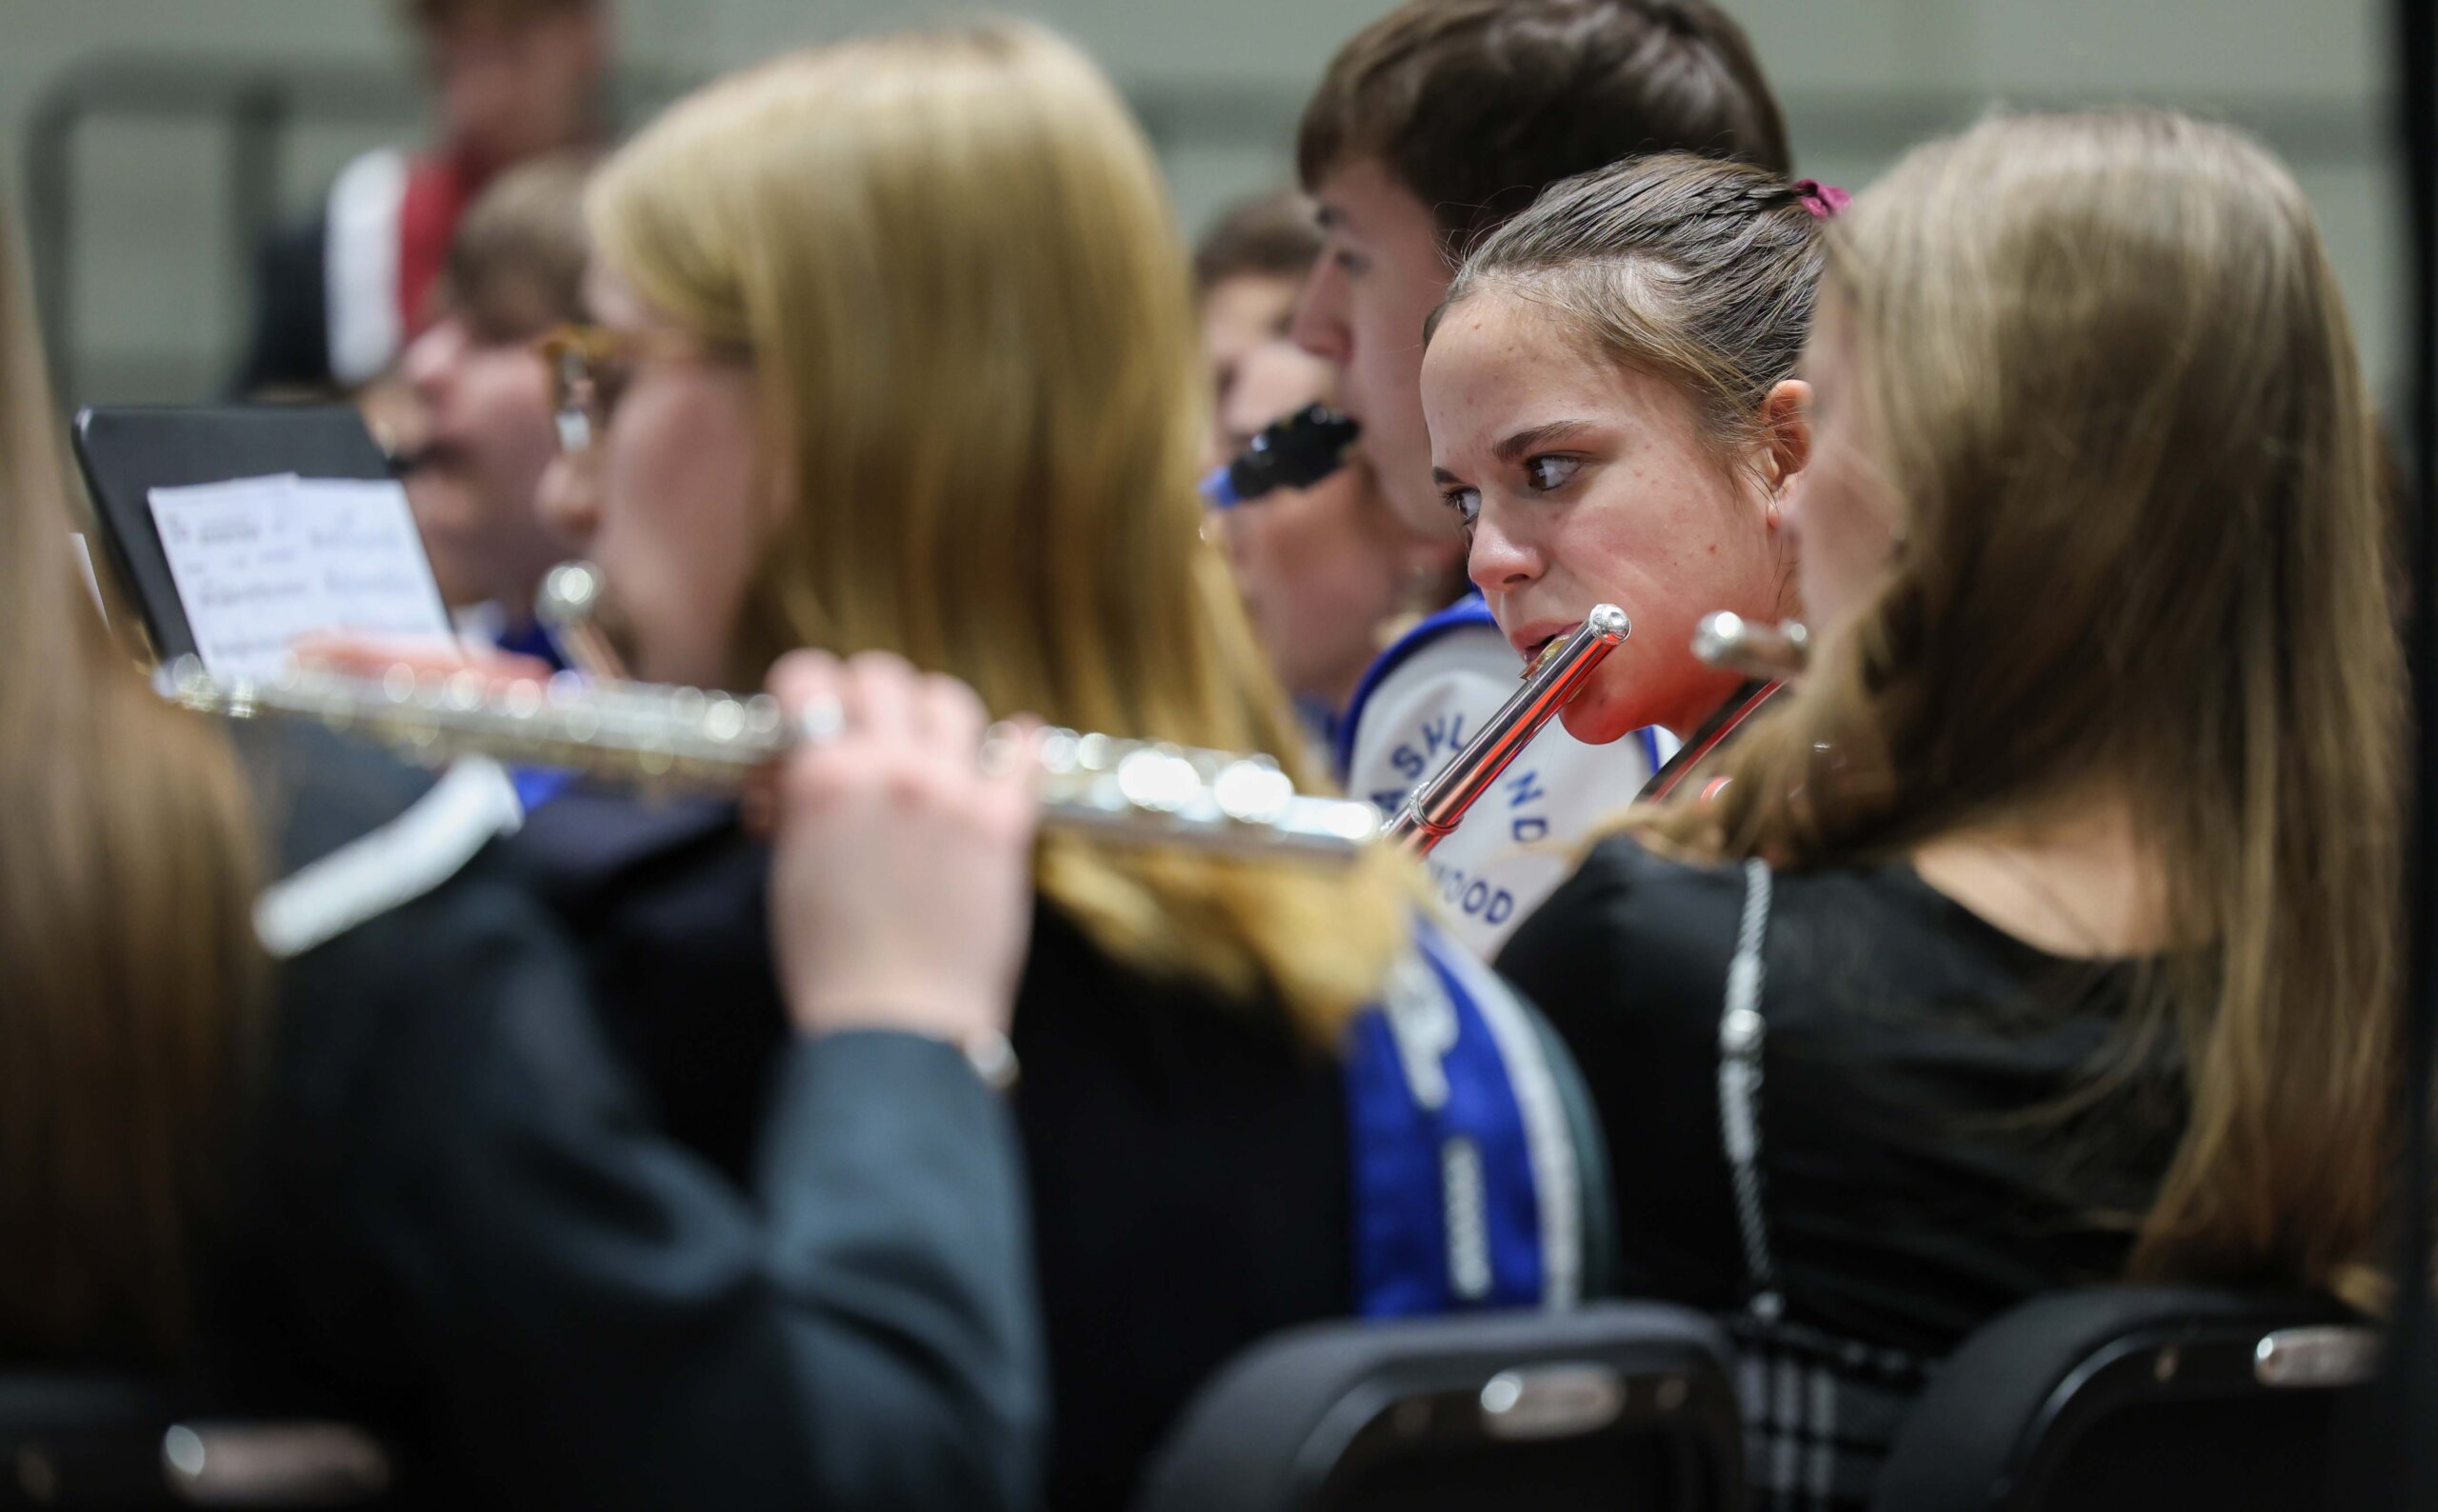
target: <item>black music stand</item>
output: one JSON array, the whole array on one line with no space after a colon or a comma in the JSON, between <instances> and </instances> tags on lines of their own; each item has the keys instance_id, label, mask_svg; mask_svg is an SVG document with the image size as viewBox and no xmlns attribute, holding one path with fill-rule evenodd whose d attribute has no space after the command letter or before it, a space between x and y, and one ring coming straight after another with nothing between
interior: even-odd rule
<instances>
[{"instance_id":1,"label":"black music stand","mask_svg":"<svg viewBox=\"0 0 2438 1512\"><path fill-rule=\"evenodd\" d=\"M71 433L75 453L91 496L99 532L110 567L141 616L156 655L163 661L196 652L196 645L149 505L150 489L288 473L312 478L381 481L393 475L357 411L345 406L182 406L178 407L97 407L78 411Z\"/></svg>"}]
</instances>

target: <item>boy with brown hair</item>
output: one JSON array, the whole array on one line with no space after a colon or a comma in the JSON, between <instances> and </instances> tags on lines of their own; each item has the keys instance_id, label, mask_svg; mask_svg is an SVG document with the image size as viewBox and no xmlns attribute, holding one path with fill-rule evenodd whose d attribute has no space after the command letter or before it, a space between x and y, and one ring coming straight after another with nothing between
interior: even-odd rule
<instances>
[{"instance_id":1,"label":"boy with brown hair","mask_svg":"<svg viewBox=\"0 0 2438 1512\"><path fill-rule=\"evenodd\" d=\"M401 372L421 408L422 430L404 483L441 593L463 625L512 651L555 661L552 646L531 621L539 581L552 565L579 554L575 540L554 528L536 503L544 473L560 450L552 373L535 343L547 330L583 318L582 281L590 250L580 203L594 159L575 150L536 158L500 175L472 205L459 228L436 292L434 317L403 354Z\"/></svg>"},{"instance_id":2,"label":"boy with brown hair","mask_svg":"<svg viewBox=\"0 0 2438 1512\"><path fill-rule=\"evenodd\" d=\"M1357 33L1334 56L1300 124L1297 159L1304 189L1317 201L1325 246L1295 308L1293 339L1338 369L1338 404L1363 425L1362 448L1390 503L1413 528L1453 536L1460 527L1437 496L1419 390L1424 319L1443 300L1463 253L1552 183L1641 153L1680 149L1742 159L1785 173L1790 166L1784 118L1740 27L1709 0L1409 0ZM1562 878L1568 842L1630 801L1663 754L1653 736L1604 750L1582 746L1553 724L1520 755L1467 823L1434 850L1430 866L1459 935L1487 956ZM1514 688L1518 663L1476 596L1469 596L1409 631L1371 669L1339 730L1338 758L1348 790L1392 809L1475 733Z\"/></svg>"},{"instance_id":3,"label":"boy with brown hair","mask_svg":"<svg viewBox=\"0 0 2438 1512\"><path fill-rule=\"evenodd\" d=\"M1214 414L1229 410L1239 367L1253 350L1285 335L1296 294L1319 253L1321 239L1309 200L1289 189L1240 200L1225 209L1198 241L1193 251L1193 269L1204 348L1214 379ZM1230 453L1214 438L1210 466L1223 464ZM1225 426L1216 426L1213 435L1224 435Z\"/></svg>"}]
</instances>

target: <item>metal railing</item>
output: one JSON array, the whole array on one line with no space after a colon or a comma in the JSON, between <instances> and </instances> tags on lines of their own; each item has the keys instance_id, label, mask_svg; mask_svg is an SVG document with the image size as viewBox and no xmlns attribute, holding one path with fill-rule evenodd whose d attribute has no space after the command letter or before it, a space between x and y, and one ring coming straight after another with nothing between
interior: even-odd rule
<instances>
[{"instance_id":1,"label":"metal railing","mask_svg":"<svg viewBox=\"0 0 2438 1512\"><path fill-rule=\"evenodd\" d=\"M26 224L39 313L60 396L70 404L129 397L89 390L90 348L76 317L84 258L77 212L89 187L77 181L75 142L94 125L169 124L222 134L224 215L217 249L165 239L165 255L215 257L230 310L248 308L255 249L297 209L281 198L293 135L306 128L388 129L403 143L423 133L424 94L405 70L349 65L243 62L158 52L109 50L60 72L44 90L29 118L25 147ZM1275 84L1140 81L1127 92L1162 155L1201 149L1275 150L1283 166L1302 90ZM1807 160L1884 161L1913 141L1969 120L1988 107L1987 97L1951 90L1794 95L1788 110ZM2253 97L2171 102L2247 126L2297 165L2373 161L2378 154L2378 109L2354 99ZM610 86L607 114L613 124L633 124L698 80L695 74L630 69ZM2073 102L2028 97L2023 106Z\"/></svg>"},{"instance_id":2,"label":"metal railing","mask_svg":"<svg viewBox=\"0 0 2438 1512\"><path fill-rule=\"evenodd\" d=\"M301 126L394 128L399 140L411 141L421 131L425 97L410 77L400 71L341 65L248 64L174 54L107 51L73 65L47 85L29 117L24 151L25 214L39 314L60 395L70 403L100 397L83 392L85 348L75 316L80 269L75 142L95 124L171 124L219 131L224 139L225 239L217 250L232 307L242 308L252 296L248 281L255 250L290 211L279 195L291 136ZM632 121L692 82L670 74L628 73L610 88L610 118ZM192 256L202 249L181 246L177 255Z\"/></svg>"}]
</instances>

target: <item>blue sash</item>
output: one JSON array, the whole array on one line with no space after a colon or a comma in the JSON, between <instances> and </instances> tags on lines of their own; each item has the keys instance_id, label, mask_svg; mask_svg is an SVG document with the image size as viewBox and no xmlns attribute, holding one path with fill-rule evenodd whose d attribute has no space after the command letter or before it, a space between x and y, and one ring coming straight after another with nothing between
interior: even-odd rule
<instances>
[{"instance_id":1,"label":"blue sash","mask_svg":"<svg viewBox=\"0 0 2438 1512\"><path fill-rule=\"evenodd\" d=\"M1357 1310L1365 1317L1398 1317L1473 1308L1569 1305L1581 1296L1583 1255L1579 1175L1566 1109L1529 1011L1486 968L1424 925L1415 950L1394 972L1382 1003L1360 1015L1350 1027L1344 1064L1350 1137Z\"/></svg>"}]
</instances>

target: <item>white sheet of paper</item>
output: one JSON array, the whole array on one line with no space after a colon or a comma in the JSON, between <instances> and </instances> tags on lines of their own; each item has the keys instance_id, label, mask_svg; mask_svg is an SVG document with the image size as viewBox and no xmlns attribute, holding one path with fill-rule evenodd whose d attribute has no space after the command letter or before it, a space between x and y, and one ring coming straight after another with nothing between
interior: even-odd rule
<instances>
[{"instance_id":1,"label":"white sheet of paper","mask_svg":"<svg viewBox=\"0 0 2438 1512\"><path fill-rule=\"evenodd\" d=\"M214 677L272 678L287 666L293 642L301 635L327 630L446 639L452 633L403 490L394 481L303 479L291 474L150 490L149 502L199 654Z\"/></svg>"}]
</instances>

